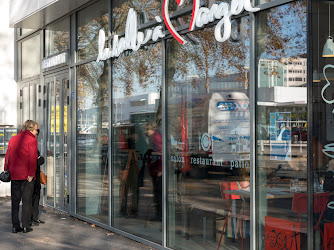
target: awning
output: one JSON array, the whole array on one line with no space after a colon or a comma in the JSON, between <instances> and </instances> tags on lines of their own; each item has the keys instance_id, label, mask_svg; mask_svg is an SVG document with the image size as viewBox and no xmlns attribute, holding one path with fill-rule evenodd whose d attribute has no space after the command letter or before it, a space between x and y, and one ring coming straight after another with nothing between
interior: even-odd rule
<instances>
[{"instance_id":1,"label":"awning","mask_svg":"<svg viewBox=\"0 0 334 250\"><path fill-rule=\"evenodd\" d=\"M9 26L12 28L39 29L63 16L79 7L84 4L91 0L28 0L11 0L9 4Z\"/></svg>"}]
</instances>

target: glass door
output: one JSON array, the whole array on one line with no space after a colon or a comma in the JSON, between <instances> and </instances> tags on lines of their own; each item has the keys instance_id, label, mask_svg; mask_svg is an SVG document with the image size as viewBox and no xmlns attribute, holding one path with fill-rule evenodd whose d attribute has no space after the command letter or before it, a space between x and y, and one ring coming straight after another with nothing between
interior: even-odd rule
<instances>
[{"instance_id":1,"label":"glass door","mask_svg":"<svg viewBox=\"0 0 334 250\"><path fill-rule=\"evenodd\" d=\"M18 124L23 124L24 122L25 121L29 119L38 121L38 110L37 101L38 89L37 87L39 83L39 79L35 79L37 80L30 81L23 83L21 83L20 90L20 112Z\"/></svg>"},{"instance_id":2,"label":"glass door","mask_svg":"<svg viewBox=\"0 0 334 250\"><path fill-rule=\"evenodd\" d=\"M46 204L65 210L68 210L68 182L67 143L67 135L68 127L67 126L68 96L69 87L68 72L46 77L45 82L47 89L47 126L47 167L46 171L48 176Z\"/></svg>"}]
</instances>

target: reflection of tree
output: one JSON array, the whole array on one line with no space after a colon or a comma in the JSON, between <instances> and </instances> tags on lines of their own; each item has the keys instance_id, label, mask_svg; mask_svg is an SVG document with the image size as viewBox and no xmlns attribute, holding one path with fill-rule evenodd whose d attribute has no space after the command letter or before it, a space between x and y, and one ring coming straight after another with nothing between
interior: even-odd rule
<instances>
[{"instance_id":1,"label":"reflection of tree","mask_svg":"<svg viewBox=\"0 0 334 250\"><path fill-rule=\"evenodd\" d=\"M80 59L84 59L90 56L93 56L98 54L98 48L97 44L99 32L100 29L104 29L104 31L108 31L108 15L106 14L104 15L96 18L90 21L85 25L78 27L78 35L77 37L78 51L77 51L79 60Z\"/></svg>"},{"instance_id":2,"label":"reflection of tree","mask_svg":"<svg viewBox=\"0 0 334 250\"><path fill-rule=\"evenodd\" d=\"M101 129L104 112L105 114L104 107L107 106L108 94L108 76L107 63L103 62L96 63L96 61L79 66L78 74L78 109L91 108L91 105L98 108L97 121L97 127ZM78 48L78 52L77 50L79 60L94 56L98 54L98 48L97 44L99 31L101 28L108 32L108 15L107 13L97 17L93 17L86 23L78 27L78 36L77 40Z\"/></svg>"},{"instance_id":3,"label":"reflection of tree","mask_svg":"<svg viewBox=\"0 0 334 250\"><path fill-rule=\"evenodd\" d=\"M131 52L126 56L121 56L113 62L113 66L115 70L114 81L114 87L124 89L124 95L129 96L135 91L139 91L134 87L136 83L140 86L136 86L145 89L148 87L154 87L158 88L161 83L161 57L162 59L161 50L161 44L159 43L153 46L148 46L136 52Z\"/></svg>"},{"instance_id":4,"label":"reflection of tree","mask_svg":"<svg viewBox=\"0 0 334 250\"><path fill-rule=\"evenodd\" d=\"M274 57L306 57L306 47L307 45L305 37L307 29L306 14L307 16L306 7L306 1L297 1L290 4L280 7L272 9L270 13L268 14L266 23L268 24L266 31L266 41L265 45L266 53L270 54Z\"/></svg>"},{"instance_id":5,"label":"reflection of tree","mask_svg":"<svg viewBox=\"0 0 334 250\"><path fill-rule=\"evenodd\" d=\"M78 84L77 93L78 91L77 100L78 98L77 106L79 110L85 108L89 109L94 108L98 108L95 114L96 118L97 134L97 139L101 138L102 132L100 129L102 128L102 122L108 122L108 111L106 107L108 107L108 76L107 63L101 62L93 62L79 66L78 75Z\"/></svg>"},{"instance_id":6,"label":"reflection of tree","mask_svg":"<svg viewBox=\"0 0 334 250\"><path fill-rule=\"evenodd\" d=\"M85 108L88 104L87 99L91 96L93 96L93 106L97 105L101 103L107 105L108 89L107 83L108 85L107 63L102 62L96 63L98 62L91 62L93 63L86 64L79 66L78 75L78 108L81 109Z\"/></svg>"},{"instance_id":7,"label":"reflection of tree","mask_svg":"<svg viewBox=\"0 0 334 250\"><path fill-rule=\"evenodd\" d=\"M48 51L48 55L50 55L65 51L68 49L69 45L69 32L67 31L61 31L51 30L47 30L46 35L50 34L50 39L52 36L52 40L50 45L49 43Z\"/></svg>"},{"instance_id":8,"label":"reflection of tree","mask_svg":"<svg viewBox=\"0 0 334 250\"><path fill-rule=\"evenodd\" d=\"M238 73L238 80L245 81L245 68L248 51L249 38L248 23L248 19L244 18L242 24L243 28L242 37L240 42L231 42L219 43L214 40L213 28L196 31L198 32L193 33L194 40L176 48L177 44L171 42L169 43L170 47L168 52L172 53L168 55L169 61L169 73L173 73L170 71L175 68L174 82L168 81L170 83L177 84L178 78L185 79L187 80L187 76L196 75L196 78L191 79L189 83L195 87L196 79L197 78L205 78L205 84L206 92L210 93L210 76L214 75L215 76L225 77L233 73ZM173 57L173 55L173 51L177 51L177 55Z\"/></svg>"},{"instance_id":9,"label":"reflection of tree","mask_svg":"<svg viewBox=\"0 0 334 250\"><path fill-rule=\"evenodd\" d=\"M161 51L161 44L159 43L152 46L147 46L135 52L124 53L118 58L114 60L113 65L114 70L113 81L113 85L115 89L123 89L123 91L126 96L130 96L134 91L138 91L137 87L144 89L155 86L157 90L161 83L161 70L162 64L161 60L162 56ZM145 0L141 1L127 1L118 6L113 6L112 21L113 33L120 33L125 31L126 21L129 9L132 8L138 13L138 24L139 24L153 20L155 16L160 15L161 5L161 1L151 0ZM135 86L136 83L140 86Z\"/></svg>"},{"instance_id":10,"label":"reflection of tree","mask_svg":"<svg viewBox=\"0 0 334 250\"><path fill-rule=\"evenodd\" d=\"M127 16L129 9L132 8L137 12L138 16L138 24L146 23L147 22L153 20L155 16L160 16L161 6L161 2L156 0L143 0L139 1L127 1L123 3L119 6L117 6L113 8L112 17L112 21L113 33L120 33L125 31L125 28Z\"/></svg>"}]
</instances>

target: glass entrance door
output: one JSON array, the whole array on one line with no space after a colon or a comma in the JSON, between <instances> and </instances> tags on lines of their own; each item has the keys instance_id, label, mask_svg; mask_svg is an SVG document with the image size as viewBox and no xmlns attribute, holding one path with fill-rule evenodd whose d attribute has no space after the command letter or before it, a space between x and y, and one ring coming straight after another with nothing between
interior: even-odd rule
<instances>
[{"instance_id":1,"label":"glass entrance door","mask_svg":"<svg viewBox=\"0 0 334 250\"><path fill-rule=\"evenodd\" d=\"M45 83L47 90L47 118L46 122L47 134L47 166L46 170L48 178L46 198L46 204L59 208L63 210L68 210L68 168L67 149L68 113L69 87L68 72L45 77Z\"/></svg>"}]
</instances>

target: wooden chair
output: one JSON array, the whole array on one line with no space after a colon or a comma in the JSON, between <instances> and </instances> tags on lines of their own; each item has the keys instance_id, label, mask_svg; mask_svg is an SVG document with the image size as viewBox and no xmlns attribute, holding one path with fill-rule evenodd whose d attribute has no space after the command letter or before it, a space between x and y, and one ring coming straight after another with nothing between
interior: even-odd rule
<instances>
[{"instance_id":1,"label":"wooden chair","mask_svg":"<svg viewBox=\"0 0 334 250\"><path fill-rule=\"evenodd\" d=\"M241 230L242 246L242 250L243 248L243 221L246 220L250 220L250 216L245 214L245 198L238 195L227 194L223 192L226 190L237 190L242 189L249 188L251 182L247 181L242 181L240 182L220 182L220 189L222 198L225 200L227 206L228 212L228 213L225 219L217 249L219 249L221 243L222 237L226 227L228 218L236 218L241 220ZM242 207L240 213L236 213L235 211L232 211L232 204L233 200L242 200Z\"/></svg>"},{"instance_id":2,"label":"wooden chair","mask_svg":"<svg viewBox=\"0 0 334 250\"><path fill-rule=\"evenodd\" d=\"M128 158L126 167L122 176L122 187L120 196L119 207L119 211L121 211L122 203L125 190L127 182L128 174L129 174L130 166L132 158L133 158L135 162L135 166L137 175L138 176L139 171L138 162L136 154L136 151L133 149L127 149L123 151L126 152L128 152Z\"/></svg>"}]
</instances>

